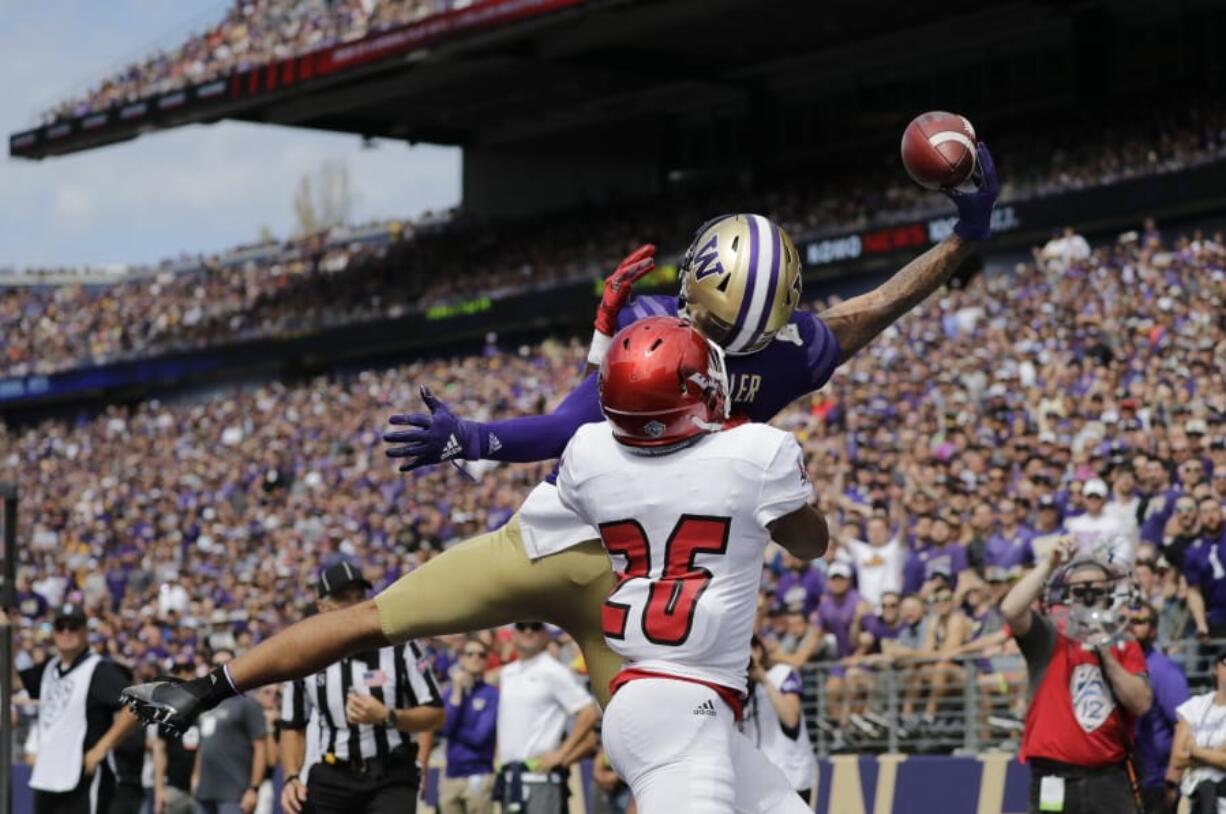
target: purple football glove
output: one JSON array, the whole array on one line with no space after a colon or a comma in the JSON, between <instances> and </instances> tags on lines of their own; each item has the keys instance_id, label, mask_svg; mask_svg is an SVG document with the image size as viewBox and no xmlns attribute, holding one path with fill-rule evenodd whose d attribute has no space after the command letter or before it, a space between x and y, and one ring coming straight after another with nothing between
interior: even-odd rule
<instances>
[{"instance_id":1,"label":"purple football glove","mask_svg":"<svg viewBox=\"0 0 1226 814\"><path fill-rule=\"evenodd\" d=\"M980 141L977 150L977 165L973 178L977 188L970 192L951 190L945 191L957 207L959 218L952 231L962 239L968 241L988 240L991 236L991 213L1000 189L995 167L992 157L985 143Z\"/></svg>"},{"instance_id":2,"label":"purple football glove","mask_svg":"<svg viewBox=\"0 0 1226 814\"><path fill-rule=\"evenodd\" d=\"M392 425L412 427L416 429L388 432L383 435L383 441L393 445L386 453L389 458L410 458L398 470L404 472L456 459L474 460L480 457L478 428L476 423L457 418L445 404L437 399L427 386L421 386L419 392L430 413L394 414L389 420Z\"/></svg>"}]
</instances>

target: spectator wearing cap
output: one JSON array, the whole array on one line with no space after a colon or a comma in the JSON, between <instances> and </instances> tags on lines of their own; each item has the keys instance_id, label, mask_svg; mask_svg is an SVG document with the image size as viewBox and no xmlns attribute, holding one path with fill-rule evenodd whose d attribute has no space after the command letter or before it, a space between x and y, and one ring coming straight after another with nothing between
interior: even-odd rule
<instances>
[{"instance_id":1,"label":"spectator wearing cap","mask_svg":"<svg viewBox=\"0 0 1226 814\"><path fill-rule=\"evenodd\" d=\"M1188 605L1196 624L1196 630L1199 635L1214 638L1226 638L1226 528L1223 523L1222 507L1214 498L1208 498L1201 501L1199 509L1200 533L1197 541L1188 551L1184 564L1184 572L1188 586Z\"/></svg>"},{"instance_id":2,"label":"spectator wearing cap","mask_svg":"<svg viewBox=\"0 0 1226 814\"><path fill-rule=\"evenodd\" d=\"M298 814L305 808L319 814L398 814L415 812L423 774L418 765L418 746L413 733L431 732L444 724L443 700L418 643L410 641L344 658L307 679L289 682L282 703L282 765L286 779L281 798L282 806L292 814ZM318 583L321 610L328 611L350 607L365 600L372 584L349 561L341 561L323 570ZM306 728L313 725L318 733L321 756L305 780L301 776L306 750Z\"/></svg>"},{"instance_id":3,"label":"spectator wearing cap","mask_svg":"<svg viewBox=\"0 0 1226 814\"><path fill-rule=\"evenodd\" d=\"M1135 548L1134 536L1135 524L1105 510L1109 493L1107 484L1099 478L1093 478L1085 482L1083 490L1086 512L1069 520L1066 525L1069 533L1076 538L1082 555L1095 558L1113 565L1129 568L1134 558Z\"/></svg>"},{"instance_id":4,"label":"spectator wearing cap","mask_svg":"<svg viewBox=\"0 0 1226 814\"><path fill-rule=\"evenodd\" d=\"M1035 558L1044 556L1052 541L1057 537L1066 533L1063 524L1063 516L1060 503L1055 495L1042 495L1036 502L1035 517L1031 540L1031 548Z\"/></svg>"},{"instance_id":5,"label":"spectator wearing cap","mask_svg":"<svg viewBox=\"0 0 1226 814\"><path fill-rule=\"evenodd\" d=\"M1214 690L1188 699L1177 708L1178 721L1176 727L1170 767L1171 774L1182 773L1180 792L1191 801L1190 811L1196 814L1213 814L1221 810L1222 800L1221 784L1226 780L1226 650L1217 655L1213 670Z\"/></svg>"},{"instance_id":6,"label":"spectator wearing cap","mask_svg":"<svg viewBox=\"0 0 1226 814\"><path fill-rule=\"evenodd\" d=\"M827 585L817 609L817 618L823 631L833 636L835 641L835 657L839 659L852 655L856 648L853 631L858 630L861 620L871 612L872 608L852 586L853 568L846 562L837 561L828 566ZM831 715L845 725L850 714L850 706L846 703L849 692L846 668L840 666L831 668L827 681L826 689Z\"/></svg>"},{"instance_id":7,"label":"spectator wearing cap","mask_svg":"<svg viewBox=\"0 0 1226 814\"><path fill-rule=\"evenodd\" d=\"M504 811L519 811L523 814L566 814L568 768L586 753L590 735L600 715L593 697L579 685L576 675L546 652L549 636L542 622L526 622L515 624L513 643L517 659L501 669L497 723L497 750L502 763L493 796L502 803ZM566 733L567 720L574 718L570 733Z\"/></svg>"},{"instance_id":8,"label":"spectator wearing cap","mask_svg":"<svg viewBox=\"0 0 1226 814\"><path fill-rule=\"evenodd\" d=\"M1137 719L1135 733L1137 767L1147 814L1173 814L1178 796L1179 772L1168 772L1178 717L1176 709L1189 698L1188 684L1181 668L1155 647L1157 636L1157 611L1148 603L1144 602L1131 611L1130 630L1145 654L1148 676L1154 699L1151 709Z\"/></svg>"},{"instance_id":9,"label":"spectator wearing cap","mask_svg":"<svg viewBox=\"0 0 1226 814\"><path fill-rule=\"evenodd\" d=\"M446 770L440 786L439 814L489 814L493 811L492 791L494 779L493 761L495 748L499 698L498 689L484 680L489 648L478 638L470 637L464 643L460 653L460 661L450 670L450 687L446 690L445 721L441 734L446 740Z\"/></svg>"},{"instance_id":10,"label":"spectator wearing cap","mask_svg":"<svg viewBox=\"0 0 1226 814\"><path fill-rule=\"evenodd\" d=\"M120 695L128 680L116 664L90 651L87 636L87 616L81 605L71 602L58 607L53 620L54 655L18 673L20 682L30 697L38 702L38 751L30 781L37 814L101 814L108 811L115 789L115 777L106 759L109 753L139 725L135 717L121 707Z\"/></svg>"}]
</instances>

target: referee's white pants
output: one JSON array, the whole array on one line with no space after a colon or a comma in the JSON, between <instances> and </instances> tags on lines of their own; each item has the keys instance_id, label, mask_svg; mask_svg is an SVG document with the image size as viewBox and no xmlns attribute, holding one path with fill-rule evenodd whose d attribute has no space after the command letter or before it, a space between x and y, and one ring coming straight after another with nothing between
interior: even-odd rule
<instances>
[{"instance_id":1,"label":"referee's white pants","mask_svg":"<svg viewBox=\"0 0 1226 814\"><path fill-rule=\"evenodd\" d=\"M631 788L640 814L802 814L810 810L791 787L784 775L736 728L732 711L714 690L698 684L678 680L642 678L631 681L619 688L606 710L602 727L605 751L613 767Z\"/></svg>"}]
</instances>

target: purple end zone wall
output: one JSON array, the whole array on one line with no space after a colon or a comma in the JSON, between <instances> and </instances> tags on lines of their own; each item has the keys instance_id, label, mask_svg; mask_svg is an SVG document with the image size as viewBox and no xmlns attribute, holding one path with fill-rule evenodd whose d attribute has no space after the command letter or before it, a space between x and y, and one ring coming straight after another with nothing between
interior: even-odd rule
<instances>
[{"instance_id":1,"label":"purple end zone wall","mask_svg":"<svg viewBox=\"0 0 1226 814\"><path fill-rule=\"evenodd\" d=\"M1022 814L1026 811L1028 770L1011 755L989 754L975 757L923 756L842 756L820 761L817 811L822 813L887 811L891 814L925 814L930 811L945 814L977 814L981 811ZM30 767L18 764L14 769L14 814L33 814L32 797L28 786ZM585 790L582 811L595 811L590 798L591 780L590 760L581 765L582 786ZM432 806L437 803L438 771L432 769L426 800ZM879 800L883 801L885 808L878 810Z\"/></svg>"}]
</instances>

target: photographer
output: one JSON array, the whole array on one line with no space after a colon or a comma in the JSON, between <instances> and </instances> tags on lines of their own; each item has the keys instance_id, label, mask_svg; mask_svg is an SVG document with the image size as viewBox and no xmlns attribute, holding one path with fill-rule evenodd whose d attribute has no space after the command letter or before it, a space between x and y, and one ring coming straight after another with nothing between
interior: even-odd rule
<instances>
[{"instance_id":1,"label":"photographer","mask_svg":"<svg viewBox=\"0 0 1226 814\"><path fill-rule=\"evenodd\" d=\"M786 664L773 664L761 641L755 635L751 642L751 661L749 671L749 692L742 727L745 734L773 764L780 768L802 799L808 803L815 777L816 765L801 706L803 686L799 672Z\"/></svg>"},{"instance_id":2,"label":"photographer","mask_svg":"<svg viewBox=\"0 0 1226 814\"><path fill-rule=\"evenodd\" d=\"M1149 709L1154 698L1147 679L1145 658L1139 645L1131 639L1120 641L1114 637L1127 625L1128 588L1111 567L1095 559L1071 559L1077 540L1063 536L1040 563L1014 586L1002 601L1001 608L1028 666L1030 703L1026 714L1020 758L1031 765L1030 811L1059 811L1068 814L1123 814L1140 810L1129 764L1135 719ZM1055 569L1048 602L1040 614L1031 607Z\"/></svg>"}]
</instances>

